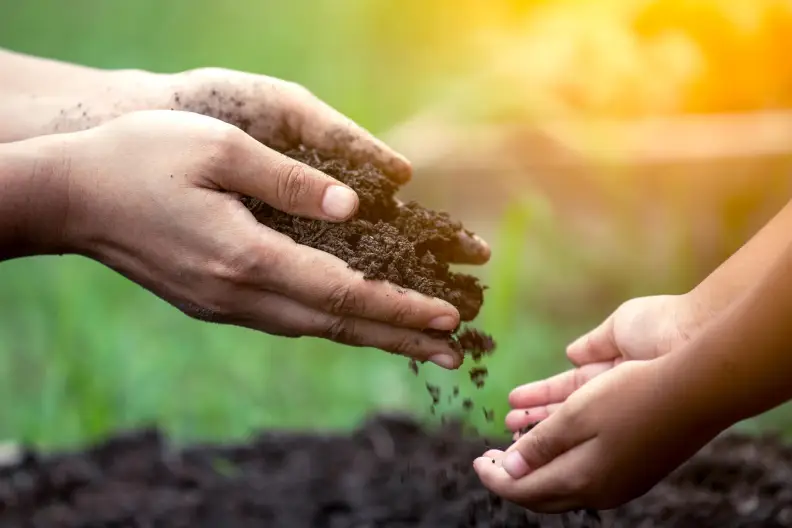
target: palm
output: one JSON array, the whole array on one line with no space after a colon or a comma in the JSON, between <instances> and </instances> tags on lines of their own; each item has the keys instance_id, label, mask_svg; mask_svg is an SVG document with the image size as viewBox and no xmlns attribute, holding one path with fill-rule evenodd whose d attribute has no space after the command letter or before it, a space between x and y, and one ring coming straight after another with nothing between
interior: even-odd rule
<instances>
[{"instance_id":1,"label":"palm","mask_svg":"<svg viewBox=\"0 0 792 528\"><path fill-rule=\"evenodd\" d=\"M544 419L556 410L568 397L593 378L611 369L622 362L632 360L651 360L671 351L687 339L685 304L680 296L664 295L638 298L625 302L598 327L578 339L567 348L567 355L576 368L550 378L521 386L513 390L508 399L513 409L506 418L506 424L512 430L517 431L529 424Z\"/></svg>"},{"instance_id":2,"label":"palm","mask_svg":"<svg viewBox=\"0 0 792 528\"><path fill-rule=\"evenodd\" d=\"M654 359L672 350L686 338L681 321L682 315L677 296L664 295L638 298L625 302L612 316L612 327L604 329L611 332L615 348L613 352L619 355L625 360L647 360Z\"/></svg>"}]
</instances>

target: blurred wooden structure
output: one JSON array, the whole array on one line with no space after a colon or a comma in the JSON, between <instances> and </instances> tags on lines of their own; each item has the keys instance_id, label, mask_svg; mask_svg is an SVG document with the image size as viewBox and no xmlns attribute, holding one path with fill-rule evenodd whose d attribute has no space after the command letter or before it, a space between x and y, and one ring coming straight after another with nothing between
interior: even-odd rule
<instances>
[{"instance_id":1,"label":"blurred wooden structure","mask_svg":"<svg viewBox=\"0 0 792 528\"><path fill-rule=\"evenodd\" d=\"M637 247L635 239L622 243L624 251L642 251L661 274L679 251L691 253L685 256L688 275L700 279L792 198L792 110L728 115L685 116L628 121L576 120L535 123L508 123L465 125L428 113L395 128L384 138L414 162L415 178L405 191L463 218L491 218L524 190L546 195L561 220L579 240L613 247L625 223L644 242ZM678 248L680 232L686 237L685 248ZM486 229L486 220L475 227Z\"/></svg>"}]
</instances>

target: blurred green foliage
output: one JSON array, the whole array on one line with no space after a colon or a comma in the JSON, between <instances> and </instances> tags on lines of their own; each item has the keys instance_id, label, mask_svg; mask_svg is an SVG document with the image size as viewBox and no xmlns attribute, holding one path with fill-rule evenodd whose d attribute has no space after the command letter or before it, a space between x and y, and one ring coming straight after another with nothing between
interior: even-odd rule
<instances>
[{"instance_id":1,"label":"blurred green foliage","mask_svg":"<svg viewBox=\"0 0 792 528\"><path fill-rule=\"evenodd\" d=\"M406 359L370 350L346 348L315 339L279 339L246 330L198 323L106 268L78 257L48 257L5 262L0 269L0 435L49 447L71 445L100 437L116 429L157 422L179 439L242 437L264 427L343 428L355 426L367 413L386 410L409 411L429 418L426 380L447 388L457 385L478 404L496 409L497 423L487 427L479 409L470 421L486 430L501 434L507 392L516 385L562 369L564 343L608 313L615 306L596 306L575 320L555 320L526 294L548 274L597 281L596 272L555 229L549 205L540 199L516 193L513 205L503 211L492 241L496 257L481 273L491 287L478 326L495 334L501 347L489 363L491 376L481 392L473 388L465 370L449 373L426 364L417 379L408 371ZM299 82L365 126L377 132L407 116L442 93L447 84L465 71L472 44L462 37L476 19L463 14L473 1L363 0L305 0L220 3L207 0L138 0L134 2L36 0L32 1L0 0L0 47L100 67L176 71L203 66L219 66L267 74Z\"/></svg>"},{"instance_id":2,"label":"blurred green foliage","mask_svg":"<svg viewBox=\"0 0 792 528\"><path fill-rule=\"evenodd\" d=\"M503 417L506 391L518 383L558 367L549 358L557 355L563 340L554 326L519 317L511 283L520 272L521 253L530 223L530 212L520 205L505 213L501 231L503 252L488 269L493 295L480 319L495 328L502 347L492 364L490 384L477 395L464 370L449 374L427 364L418 379L407 370L407 360L376 351L341 347L317 339L279 339L246 330L205 324L191 320L152 295L100 265L77 257L47 257L6 262L0 265L0 415L0 438L14 438L48 446L70 445L103 436L114 429L155 422L164 425L179 439L240 437L262 427L352 427L370 412L382 410L409 411L429 416L425 380L449 387L456 384ZM299 82L375 132L404 117L434 96L434 91L463 66L464 52L446 21L454 2L411 2L348 0L219 3L205 0L112 2L82 0L71 2L1 0L0 47L105 68L135 67L157 71L175 71L210 65L263 73ZM482 426L483 415L470 420Z\"/></svg>"}]
</instances>

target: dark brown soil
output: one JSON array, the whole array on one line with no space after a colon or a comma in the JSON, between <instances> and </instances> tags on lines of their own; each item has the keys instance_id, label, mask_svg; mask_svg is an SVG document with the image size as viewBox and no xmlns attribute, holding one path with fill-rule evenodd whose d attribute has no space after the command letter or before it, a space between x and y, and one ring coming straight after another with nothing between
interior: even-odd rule
<instances>
[{"instance_id":1,"label":"dark brown soil","mask_svg":"<svg viewBox=\"0 0 792 528\"><path fill-rule=\"evenodd\" d=\"M45 457L31 452L18 464L0 469L0 526L5 527L262 527L317 528L398 527L581 527L585 526L703 528L792 527L792 449L774 440L729 436L717 440L645 496L617 510L601 513L583 512L565 515L536 515L500 500L482 488L470 464L484 450L480 441L464 438L456 423L431 433L408 418L378 417L347 436L274 432L262 434L241 446L196 446L181 450L170 447L155 429L119 436L86 451Z\"/></svg>"},{"instance_id":2,"label":"dark brown soil","mask_svg":"<svg viewBox=\"0 0 792 528\"><path fill-rule=\"evenodd\" d=\"M290 237L299 243L324 251L340 258L369 279L390 281L396 285L446 300L458 308L463 322L475 319L483 303L483 287L475 277L450 271L449 264L458 254L460 245L458 234L463 228L460 223L452 220L447 214L426 209L416 203L399 205L395 197L398 185L373 166L367 165L357 167L344 160L326 160L314 151L299 147L284 154L318 169L350 186L359 194L360 206L356 218L340 224L298 218L279 211L256 199L245 198L244 202L260 222Z\"/></svg>"}]
</instances>

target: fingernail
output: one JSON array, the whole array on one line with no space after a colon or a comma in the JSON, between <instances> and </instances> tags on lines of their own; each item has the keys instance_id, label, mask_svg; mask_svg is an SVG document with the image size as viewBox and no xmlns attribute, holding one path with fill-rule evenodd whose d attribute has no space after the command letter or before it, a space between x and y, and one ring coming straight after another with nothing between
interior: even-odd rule
<instances>
[{"instance_id":1,"label":"fingernail","mask_svg":"<svg viewBox=\"0 0 792 528\"><path fill-rule=\"evenodd\" d=\"M436 330L451 331L455 329L457 325L457 321L454 317L446 315L438 317L430 321L429 328Z\"/></svg>"},{"instance_id":2,"label":"fingernail","mask_svg":"<svg viewBox=\"0 0 792 528\"><path fill-rule=\"evenodd\" d=\"M339 220L347 219L356 209L358 200L355 192L348 188L337 185L331 185L325 192L322 203L322 209L325 214L330 217Z\"/></svg>"},{"instance_id":3,"label":"fingernail","mask_svg":"<svg viewBox=\"0 0 792 528\"><path fill-rule=\"evenodd\" d=\"M521 478L528 474L529 468L527 463L521 454L517 451L513 451L506 455L502 461L502 466L504 469L512 478L517 479Z\"/></svg>"},{"instance_id":4,"label":"fingernail","mask_svg":"<svg viewBox=\"0 0 792 528\"><path fill-rule=\"evenodd\" d=\"M439 354L432 356L428 360L443 368L451 370L455 368L457 363L456 359L450 355L444 354Z\"/></svg>"}]
</instances>

